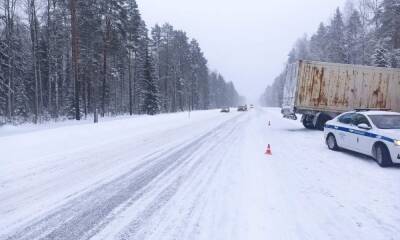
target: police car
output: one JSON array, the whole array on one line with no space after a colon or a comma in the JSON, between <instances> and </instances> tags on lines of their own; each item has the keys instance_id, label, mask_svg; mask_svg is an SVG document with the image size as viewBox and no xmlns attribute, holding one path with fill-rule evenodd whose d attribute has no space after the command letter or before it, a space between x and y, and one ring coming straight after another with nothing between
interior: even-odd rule
<instances>
[{"instance_id":1,"label":"police car","mask_svg":"<svg viewBox=\"0 0 400 240\"><path fill-rule=\"evenodd\" d=\"M400 162L400 113L384 111L379 111L357 110L358 111L347 112L342 114L325 124L324 131L327 147L332 150L346 149L364 154L373 157L381 167L387 167Z\"/></svg>"}]
</instances>

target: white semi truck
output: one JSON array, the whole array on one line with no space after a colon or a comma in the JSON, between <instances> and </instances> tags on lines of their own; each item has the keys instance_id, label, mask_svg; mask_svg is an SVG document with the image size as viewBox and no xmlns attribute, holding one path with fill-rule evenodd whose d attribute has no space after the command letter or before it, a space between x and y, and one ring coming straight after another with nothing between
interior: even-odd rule
<instances>
[{"instance_id":1,"label":"white semi truck","mask_svg":"<svg viewBox=\"0 0 400 240\"><path fill-rule=\"evenodd\" d=\"M296 120L297 118L296 114L302 114L302 122L305 127L311 129L318 129L322 130L326 122L331 119L344 112L359 109L385 109L400 112L400 69L388 68L382 68L366 66L330 63L301 60L293 64L288 65L285 84L282 111L283 117Z\"/></svg>"}]
</instances>

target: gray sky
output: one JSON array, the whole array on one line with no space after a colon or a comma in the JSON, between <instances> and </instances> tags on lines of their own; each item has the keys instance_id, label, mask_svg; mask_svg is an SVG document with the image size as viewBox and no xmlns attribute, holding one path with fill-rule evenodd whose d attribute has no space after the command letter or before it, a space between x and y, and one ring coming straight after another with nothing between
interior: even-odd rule
<instances>
[{"instance_id":1,"label":"gray sky","mask_svg":"<svg viewBox=\"0 0 400 240\"><path fill-rule=\"evenodd\" d=\"M217 70L229 81L233 81L238 91L250 101L256 101L266 87L282 70L288 54L295 41L305 33L309 35L316 31L320 21L328 21L333 15L335 8L344 6L345 0L222 0L137 0L140 9L143 17L149 27L157 23L169 22L177 29L185 30L190 37L198 40L209 62L210 70Z\"/></svg>"}]
</instances>

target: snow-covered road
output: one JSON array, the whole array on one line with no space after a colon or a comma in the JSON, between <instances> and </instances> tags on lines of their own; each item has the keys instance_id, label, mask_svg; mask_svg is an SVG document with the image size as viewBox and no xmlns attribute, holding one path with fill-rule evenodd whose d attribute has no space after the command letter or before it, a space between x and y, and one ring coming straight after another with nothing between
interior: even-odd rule
<instances>
[{"instance_id":1,"label":"snow-covered road","mask_svg":"<svg viewBox=\"0 0 400 240\"><path fill-rule=\"evenodd\" d=\"M0 239L67 239L148 239L152 240L187 239L193 240L232 239L351 239L398 240L400 235L400 168L381 169L372 160L354 153L329 151L324 144L322 132L305 130L299 122L282 119L277 109L259 109L244 113L221 114L217 111L194 112L189 120L187 113L109 121L97 125L87 124L55 127L51 129L4 135L0 137ZM272 146L272 157L264 154L268 143Z\"/></svg>"}]
</instances>

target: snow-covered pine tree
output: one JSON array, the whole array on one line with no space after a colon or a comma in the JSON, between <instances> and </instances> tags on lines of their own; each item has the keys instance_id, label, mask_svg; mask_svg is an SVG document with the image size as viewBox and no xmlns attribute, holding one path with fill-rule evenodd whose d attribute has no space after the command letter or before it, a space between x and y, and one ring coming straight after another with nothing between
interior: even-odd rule
<instances>
[{"instance_id":1,"label":"snow-covered pine tree","mask_svg":"<svg viewBox=\"0 0 400 240\"><path fill-rule=\"evenodd\" d=\"M161 27L157 24L152 28L151 33L150 44L152 55L153 53L153 58L154 62L155 72L158 78L160 79L161 75L161 71L160 67L161 61L161 47L163 43L162 42Z\"/></svg>"},{"instance_id":2,"label":"snow-covered pine tree","mask_svg":"<svg viewBox=\"0 0 400 240\"><path fill-rule=\"evenodd\" d=\"M70 7L71 25L71 47L72 51L71 62L72 75L74 90L74 101L75 119L80 121L81 117L80 104L80 99L81 81L79 78L79 52L80 48L79 35L78 7L77 0L70 0L69 7Z\"/></svg>"},{"instance_id":3,"label":"snow-covered pine tree","mask_svg":"<svg viewBox=\"0 0 400 240\"><path fill-rule=\"evenodd\" d=\"M207 109L209 103L208 100L208 74L207 61L204 56L203 52L202 52L198 42L193 38L190 43L190 53L191 69L192 75L190 85L190 99L191 109Z\"/></svg>"},{"instance_id":4,"label":"snow-covered pine tree","mask_svg":"<svg viewBox=\"0 0 400 240\"><path fill-rule=\"evenodd\" d=\"M37 123L41 121L41 117L43 114L43 85L41 71L41 62L39 52L39 39L40 27L38 18L37 13L37 5L36 0L29 0L26 6L26 12L28 12L28 18L30 33L31 50L33 71L32 74L34 77L35 88L34 93L34 122Z\"/></svg>"},{"instance_id":5,"label":"snow-covered pine tree","mask_svg":"<svg viewBox=\"0 0 400 240\"><path fill-rule=\"evenodd\" d=\"M187 35L184 31L176 30L174 34L173 48L175 53L173 57L174 81L173 90L174 94L173 103L173 107L172 105L174 111L183 111L188 109L188 102L190 94L190 84L192 77L191 71L190 54L190 50L189 41Z\"/></svg>"},{"instance_id":6,"label":"snow-covered pine tree","mask_svg":"<svg viewBox=\"0 0 400 240\"><path fill-rule=\"evenodd\" d=\"M45 119L64 117L79 119L92 113L100 107L104 114L142 113L142 107L145 99L144 94L146 75L146 50L149 45L147 28L142 20L135 0L29 0L23 1L1 0L0 27L0 122L13 122L46 117ZM151 57L155 65L155 81L160 93L160 100L163 112L181 111L189 109L207 109L213 101L215 106L236 101L233 87L220 76L215 76L215 99L211 100L210 93L212 88L209 83L209 71L206 60L197 41L190 41L184 31L176 30L169 24L165 24L161 27L157 26L152 31ZM21 8L26 11L14 11ZM28 4L15 5L23 2Z\"/></svg>"}]
</instances>

